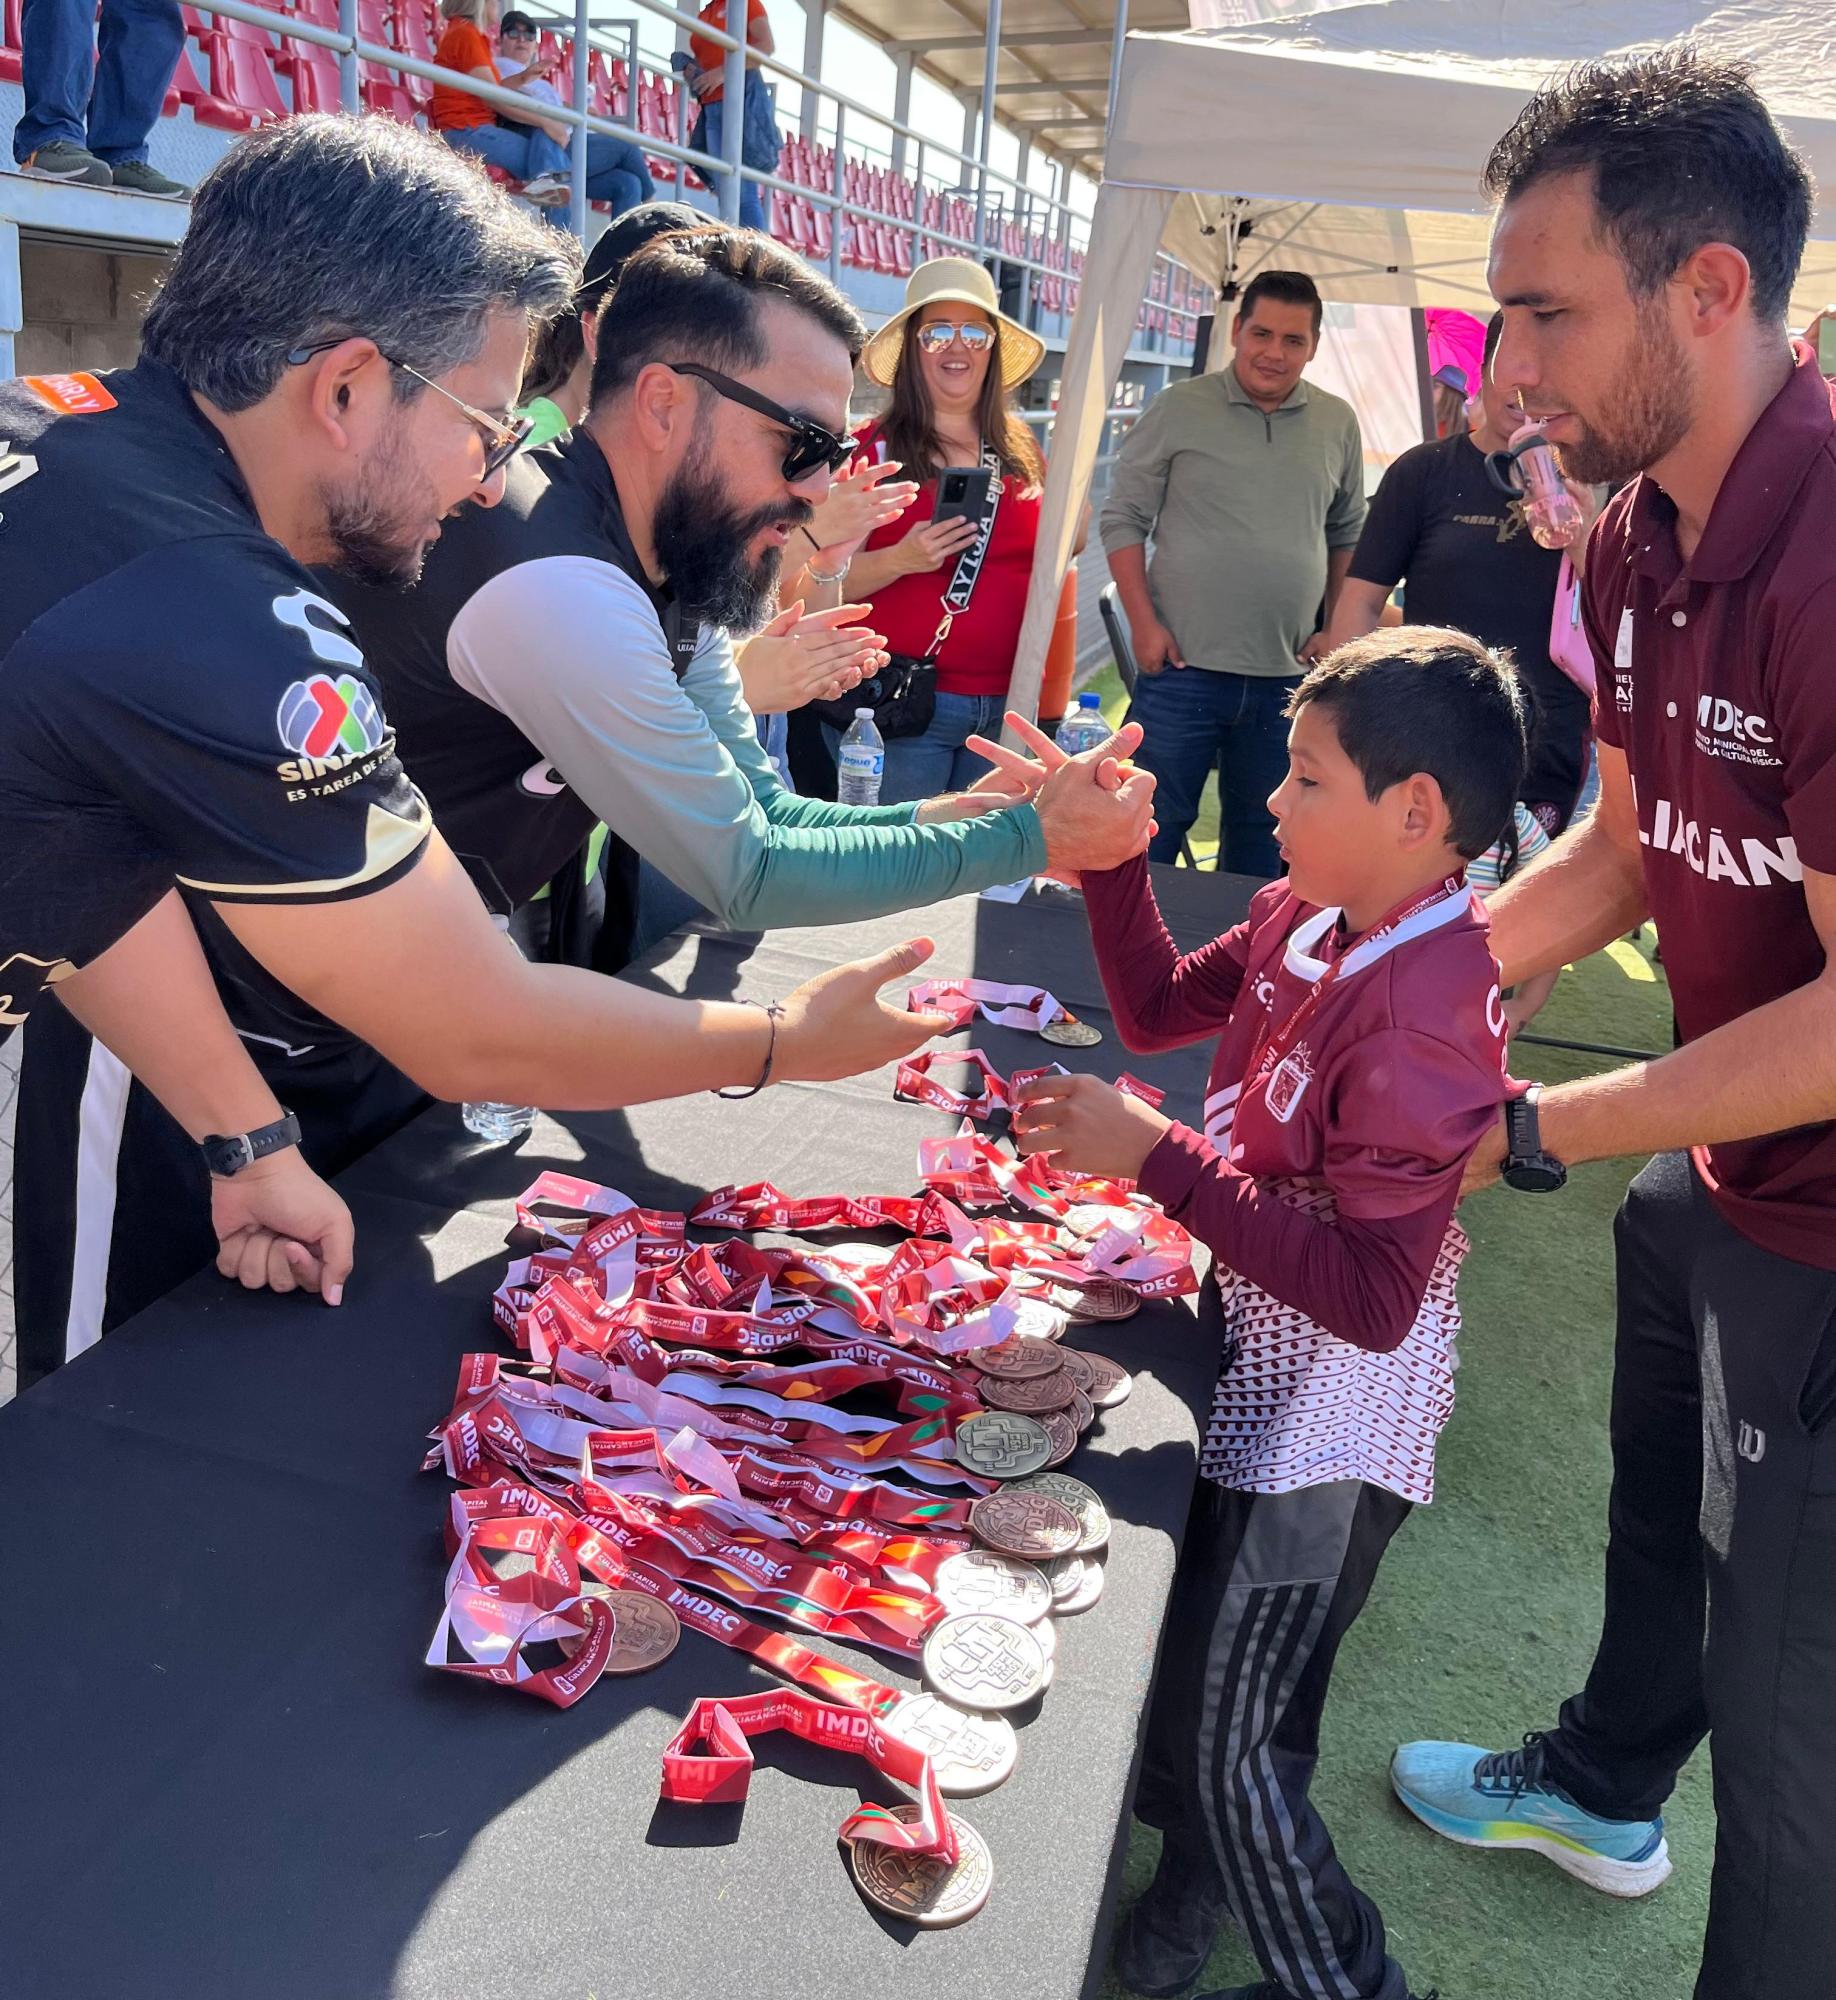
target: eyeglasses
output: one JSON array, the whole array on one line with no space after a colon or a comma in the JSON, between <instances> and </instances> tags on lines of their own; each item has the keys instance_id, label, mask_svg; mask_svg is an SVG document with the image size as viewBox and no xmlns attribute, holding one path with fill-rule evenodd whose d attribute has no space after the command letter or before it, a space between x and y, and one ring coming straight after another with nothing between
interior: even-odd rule
<instances>
[{"instance_id":1,"label":"eyeglasses","mask_svg":"<svg viewBox=\"0 0 1836 2000\"><path fill-rule=\"evenodd\" d=\"M824 466L833 474L842 471L858 453L854 439L836 434L807 417L794 413L757 391L721 373L697 364L663 364L674 372L704 381L724 398L759 413L789 432L794 440L785 453L781 470L786 483L796 484Z\"/></svg>"},{"instance_id":2,"label":"eyeglasses","mask_svg":"<svg viewBox=\"0 0 1836 2000\"><path fill-rule=\"evenodd\" d=\"M915 333L916 344L927 354L939 355L947 351L953 341L959 341L967 352L974 354L986 352L994 345L997 337L995 329L983 323L957 323L934 321L920 326Z\"/></svg>"},{"instance_id":3,"label":"eyeglasses","mask_svg":"<svg viewBox=\"0 0 1836 2000\"><path fill-rule=\"evenodd\" d=\"M378 348L378 355L390 366L403 371L456 406L487 438L481 481L489 479L523 448L534 428L534 420L525 416L507 424L462 399L411 366L388 355ZM302 365L315 356L343 344L352 335L345 335L289 351L284 358L288 366Z\"/></svg>"}]
</instances>

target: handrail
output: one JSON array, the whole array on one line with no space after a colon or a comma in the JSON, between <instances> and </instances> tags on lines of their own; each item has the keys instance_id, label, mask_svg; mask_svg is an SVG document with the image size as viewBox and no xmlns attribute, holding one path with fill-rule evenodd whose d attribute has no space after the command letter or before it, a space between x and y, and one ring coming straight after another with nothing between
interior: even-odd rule
<instances>
[{"instance_id":1,"label":"handrail","mask_svg":"<svg viewBox=\"0 0 1836 2000\"><path fill-rule=\"evenodd\" d=\"M833 269L839 272L840 228L844 218L864 220L979 258L991 249L1001 262L1026 274L1074 285L1081 281L1069 267L1072 226L1085 221L1071 206L1015 177L786 63L754 49L757 65L836 105L833 186L823 189L664 139L574 104L542 102L543 117L570 127L637 142L647 154L693 168L717 188L728 175L818 206L831 216ZM976 209L975 234L970 235L848 198L843 172L846 114L850 111L917 145L917 167L909 178L920 201L939 196L962 200ZM197 9L336 52L349 64L365 61L392 72L455 87L501 108L528 110L528 95L365 39L351 29L331 27L253 0L196 0ZM675 77L639 56L634 34L615 45L596 33L581 0L572 20L537 2L530 10L545 31L579 40L627 62L633 102L641 69L648 68L678 88ZM1185 330L1174 339L1189 345L1202 309L1156 295L1170 275L1174 283L1191 274L1163 251L1141 308L1162 311ZM626 0L732 52L746 44L666 0ZM1059 264L1007 249L988 237L989 217L1016 217L1029 245L1039 240L1048 259L1056 250ZM926 185L927 156L957 163L965 172L961 190ZM1018 200L998 191L992 200L977 192L983 172ZM584 222L584 166L576 171L577 222ZM576 70L576 97L585 97L584 71ZM1068 308L1053 310L1062 331L1068 324Z\"/></svg>"}]
</instances>

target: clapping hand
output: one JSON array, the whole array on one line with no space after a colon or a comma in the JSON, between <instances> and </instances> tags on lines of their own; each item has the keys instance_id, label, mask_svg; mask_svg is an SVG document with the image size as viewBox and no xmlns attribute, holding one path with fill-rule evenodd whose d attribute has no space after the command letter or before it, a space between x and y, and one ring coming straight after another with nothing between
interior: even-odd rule
<instances>
[{"instance_id":1,"label":"clapping hand","mask_svg":"<svg viewBox=\"0 0 1836 2000\"><path fill-rule=\"evenodd\" d=\"M849 604L806 613L800 600L786 608L741 647L736 658L748 707L757 715L787 713L817 699L836 700L879 671L886 661L884 636L858 624L872 607Z\"/></svg>"}]
</instances>

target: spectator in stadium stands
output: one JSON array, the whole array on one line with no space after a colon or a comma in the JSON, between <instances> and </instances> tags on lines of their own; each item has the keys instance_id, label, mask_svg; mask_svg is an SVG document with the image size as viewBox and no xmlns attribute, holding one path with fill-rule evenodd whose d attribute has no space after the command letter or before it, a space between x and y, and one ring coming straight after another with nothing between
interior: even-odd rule
<instances>
[{"instance_id":1,"label":"spectator in stadium stands","mask_svg":"<svg viewBox=\"0 0 1836 2000\"><path fill-rule=\"evenodd\" d=\"M543 208L545 221L564 227L571 190L569 150L550 133L567 127L543 118L532 102L527 111L492 104L460 86L442 83L433 87L428 114L429 124L454 148L474 154L521 184L520 193ZM499 0L441 0L441 12L447 23L434 53L438 65L529 96L551 76L559 58L537 55L510 80L500 75L488 38L496 23ZM589 134L587 192L590 200L631 203L633 181L615 141Z\"/></svg>"},{"instance_id":2,"label":"spectator in stadium stands","mask_svg":"<svg viewBox=\"0 0 1836 2000\"><path fill-rule=\"evenodd\" d=\"M1406 622L1456 627L1510 652L1532 707L1531 748L1521 795L1547 833L1559 833L1572 817L1586 773L1591 697L1551 659L1551 627L1562 552L1541 547L1525 527L1523 500L1504 495L1488 476L1487 455L1503 450L1523 417L1489 373L1503 318L1494 313L1485 331L1484 365L1473 428L1404 451L1387 470L1375 494L1328 628L1328 649L1376 629L1393 587L1402 582ZM1599 507L1595 488L1574 485L1590 522Z\"/></svg>"},{"instance_id":3,"label":"spectator in stadium stands","mask_svg":"<svg viewBox=\"0 0 1836 2000\"><path fill-rule=\"evenodd\" d=\"M862 359L868 379L892 391L887 409L858 435L867 459L897 461L920 488L907 514L872 533L847 574L848 594L869 605L895 659L935 661L936 711L920 733L887 737L882 800L913 800L970 786L989 768L967 741L1000 729L1025 604L1039 524L1043 463L1037 442L1014 410L1011 391L1033 373L1045 354L1042 340L1000 312L993 281L981 264L954 256L921 263L907 283L905 305L869 340ZM949 468L980 468L990 473L991 518L935 519L942 473ZM961 606L938 644L949 596Z\"/></svg>"},{"instance_id":4,"label":"spectator in stadium stands","mask_svg":"<svg viewBox=\"0 0 1836 2000\"><path fill-rule=\"evenodd\" d=\"M1364 519L1363 460L1359 424L1348 403L1305 382L1303 371L1318 349L1324 307L1310 276L1265 270L1247 284L1232 328L1230 366L1168 387L1148 406L1123 444L1103 509L1101 533L1128 620L1139 679L1131 713L1146 729L1140 761L1160 779L1152 859L1175 860L1217 764L1221 810L1220 869L1271 878L1282 868L1266 799L1287 775L1286 705L1304 667L1324 652L1316 625L1323 600L1330 621Z\"/></svg>"},{"instance_id":5,"label":"spectator in stadium stands","mask_svg":"<svg viewBox=\"0 0 1836 2000\"><path fill-rule=\"evenodd\" d=\"M692 1091L876 1066L914 1046L933 1025L876 1002L878 985L927 956L921 943L810 983L773 1023L759 1007L683 1003L520 957L502 937L402 769L376 681L308 563L407 584L454 513L487 519L521 435L508 419L533 324L566 303L580 275L573 238L542 227L436 140L391 120L302 116L245 136L202 181L131 370L0 383L0 429L28 469L6 492L0 659L8 716L0 740L0 1026L25 1019L14 1216L22 1379L31 1381L211 1256L210 1188L195 1129L227 1134L214 1074L230 1026L209 1014L162 1041L189 992L181 953L137 964L144 926L182 894L214 960L232 1022L267 1079L267 1123L289 1107L316 1169L348 1161L432 1095L589 1109ZM121 1004L110 1033L185 1121L169 1119L44 991L67 985L73 999L113 968ZM1106 792L1092 807L1112 825L1128 816ZM253 1220L292 1235L305 1225L271 1214Z\"/></svg>"},{"instance_id":6,"label":"spectator in stadium stands","mask_svg":"<svg viewBox=\"0 0 1836 2000\"><path fill-rule=\"evenodd\" d=\"M771 96L752 51L771 56L776 48L764 0L747 0L745 11L747 45L743 114L742 163L758 171L775 172L782 149ZM717 158L724 158L725 48L704 36L692 36L684 76L701 109L690 137L690 145ZM765 229L766 219L759 185L742 178L737 219L742 227ZM703 23L725 32L728 26L728 0L710 0L698 17Z\"/></svg>"},{"instance_id":7,"label":"spectator in stadium stands","mask_svg":"<svg viewBox=\"0 0 1836 2000\"><path fill-rule=\"evenodd\" d=\"M23 108L13 134L13 157L26 174L78 185L118 188L165 198L185 197L189 189L149 165L147 144L184 45L185 28L178 0L102 0L99 23L94 0L25 0L21 19Z\"/></svg>"},{"instance_id":8,"label":"spectator in stadium stands","mask_svg":"<svg viewBox=\"0 0 1836 2000\"><path fill-rule=\"evenodd\" d=\"M599 133L587 134L588 185L592 199L606 202L613 219L650 197L654 185L645 155L633 141ZM550 68L537 59L538 31L531 17L514 9L504 14L498 32L502 79L511 88L523 88L530 99L559 106L561 99ZM565 151L569 143L569 128L561 121L545 121L541 129ZM501 126L509 115L500 109L497 115ZM527 84L519 80L530 73Z\"/></svg>"},{"instance_id":9,"label":"spectator in stadium stands","mask_svg":"<svg viewBox=\"0 0 1836 2000\"><path fill-rule=\"evenodd\" d=\"M778 783L742 699L730 634L755 629L769 614L786 543L855 452L845 422L862 327L845 298L793 254L758 233L714 228L663 237L631 258L599 318L590 413L570 437L511 464L503 501L450 522L417 590L403 593L328 579L379 673L404 750L442 828L495 907L508 917L580 849L596 819L608 825L607 906L594 963L611 970L633 949L632 883L639 854L721 921L739 928L854 921L1018 878L1059 857L1135 840L1134 793L1098 795L1088 763L1028 803L1007 779L925 802L848 808L793 796ZM577 945L552 938L531 942L570 957Z\"/></svg>"}]
</instances>

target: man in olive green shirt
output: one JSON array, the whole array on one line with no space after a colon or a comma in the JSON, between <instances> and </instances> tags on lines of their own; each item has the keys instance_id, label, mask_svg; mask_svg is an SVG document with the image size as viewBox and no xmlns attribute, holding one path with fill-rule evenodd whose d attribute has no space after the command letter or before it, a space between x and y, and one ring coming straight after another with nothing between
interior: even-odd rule
<instances>
[{"instance_id":1,"label":"man in olive green shirt","mask_svg":"<svg viewBox=\"0 0 1836 2000\"><path fill-rule=\"evenodd\" d=\"M1300 273L1268 271L1250 282L1231 330L1232 365L1170 386L1144 412L1121 449L1099 526L1127 616L1139 673L1132 714L1147 733L1137 761L1157 776L1155 860L1172 861L1195 818L1211 768L1218 763L1222 814L1219 868L1269 878L1281 871L1266 799L1286 774L1286 697L1315 651L1322 603L1328 615L1349 566L1365 513L1362 443L1356 416L1346 402L1303 381L1303 371L1317 350L1324 308L1312 279Z\"/></svg>"}]
</instances>

